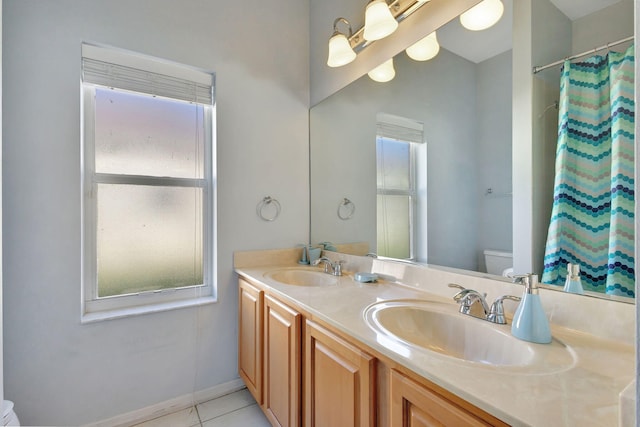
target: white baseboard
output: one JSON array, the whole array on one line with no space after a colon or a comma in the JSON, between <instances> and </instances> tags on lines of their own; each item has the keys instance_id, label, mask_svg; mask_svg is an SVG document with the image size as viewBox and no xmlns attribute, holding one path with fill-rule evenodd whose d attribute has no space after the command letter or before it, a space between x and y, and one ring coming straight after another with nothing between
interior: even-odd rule
<instances>
[{"instance_id":1,"label":"white baseboard","mask_svg":"<svg viewBox=\"0 0 640 427\"><path fill-rule=\"evenodd\" d=\"M84 425L84 427L122 427L134 425L139 423L185 409L194 405L208 401L244 388L246 386L240 378L206 389L198 391L181 396L143 408L116 416L108 419Z\"/></svg>"}]
</instances>

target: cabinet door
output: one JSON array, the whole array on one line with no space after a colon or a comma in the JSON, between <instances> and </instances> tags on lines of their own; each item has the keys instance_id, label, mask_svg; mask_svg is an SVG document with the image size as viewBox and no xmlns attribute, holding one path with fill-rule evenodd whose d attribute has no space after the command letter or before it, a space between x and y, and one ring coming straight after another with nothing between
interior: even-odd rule
<instances>
[{"instance_id":1,"label":"cabinet door","mask_svg":"<svg viewBox=\"0 0 640 427\"><path fill-rule=\"evenodd\" d=\"M238 341L239 345L238 352L239 375L245 383L247 387L258 403L262 403L262 326L263 292L241 278L239 284L239 337Z\"/></svg>"},{"instance_id":2,"label":"cabinet door","mask_svg":"<svg viewBox=\"0 0 640 427\"><path fill-rule=\"evenodd\" d=\"M293 427L299 426L301 419L301 380L300 376L301 364L301 315L268 295L265 297L264 320L265 331L264 348L264 391L263 410L273 426Z\"/></svg>"},{"instance_id":3,"label":"cabinet door","mask_svg":"<svg viewBox=\"0 0 640 427\"><path fill-rule=\"evenodd\" d=\"M494 423L486 421L470 411L447 399L443 396L417 383L395 370L391 370L391 400L390 425L396 427L426 427L445 426L467 427L501 425L505 425L498 420ZM473 408L469 403L468 408Z\"/></svg>"},{"instance_id":4,"label":"cabinet door","mask_svg":"<svg viewBox=\"0 0 640 427\"><path fill-rule=\"evenodd\" d=\"M314 322L307 320L305 328L305 426L314 427L356 426L362 427L375 425L376 396L375 391L375 359L354 346Z\"/></svg>"}]
</instances>

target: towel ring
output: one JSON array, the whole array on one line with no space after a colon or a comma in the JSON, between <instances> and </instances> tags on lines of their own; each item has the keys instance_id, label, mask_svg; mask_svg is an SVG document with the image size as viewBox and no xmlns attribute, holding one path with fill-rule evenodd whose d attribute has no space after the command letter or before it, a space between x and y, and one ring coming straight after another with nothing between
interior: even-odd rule
<instances>
[{"instance_id":1,"label":"towel ring","mask_svg":"<svg viewBox=\"0 0 640 427\"><path fill-rule=\"evenodd\" d=\"M259 202L256 208L256 213L262 220L270 222L275 220L279 215L281 211L281 206L279 202L275 199L269 196L266 196ZM267 207L275 206L275 211L272 215L268 215L268 211Z\"/></svg>"},{"instance_id":2,"label":"towel ring","mask_svg":"<svg viewBox=\"0 0 640 427\"><path fill-rule=\"evenodd\" d=\"M337 212L338 217L343 220L347 220L351 219L355 212L355 204L347 198L343 198L338 207Z\"/></svg>"}]
</instances>

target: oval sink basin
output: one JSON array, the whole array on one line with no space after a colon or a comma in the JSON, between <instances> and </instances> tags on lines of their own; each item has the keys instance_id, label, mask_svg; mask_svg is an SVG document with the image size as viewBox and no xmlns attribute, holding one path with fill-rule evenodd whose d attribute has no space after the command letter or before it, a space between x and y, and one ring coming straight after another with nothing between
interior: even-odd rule
<instances>
[{"instance_id":1,"label":"oval sink basin","mask_svg":"<svg viewBox=\"0 0 640 427\"><path fill-rule=\"evenodd\" d=\"M265 273L265 277L284 284L299 286L329 286L337 284L337 278L326 273L307 269L281 269Z\"/></svg>"},{"instance_id":2,"label":"oval sink basin","mask_svg":"<svg viewBox=\"0 0 640 427\"><path fill-rule=\"evenodd\" d=\"M538 345L519 340L511 335L509 327L494 324L459 313L456 306L415 300L397 300L376 303L368 307L364 313L367 324L376 332L408 346L413 349L430 351L466 361L497 366L530 366L536 363L547 368L552 366L556 368L570 366L573 361L572 355L563 344L557 342L547 345Z\"/></svg>"}]
</instances>

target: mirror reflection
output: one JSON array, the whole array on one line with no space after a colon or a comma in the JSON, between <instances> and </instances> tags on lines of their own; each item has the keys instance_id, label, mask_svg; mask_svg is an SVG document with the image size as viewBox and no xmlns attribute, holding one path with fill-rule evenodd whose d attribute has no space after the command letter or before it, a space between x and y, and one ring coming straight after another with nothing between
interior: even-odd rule
<instances>
[{"instance_id":1,"label":"mirror reflection","mask_svg":"<svg viewBox=\"0 0 640 427\"><path fill-rule=\"evenodd\" d=\"M542 282L553 285L571 284L566 278L573 265L575 287L566 286L564 290L582 293L583 288L610 295L634 297L634 153L633 80L634 70L633 46L622 52L609 52L607 58L597 54L576 62L566 61L563 68L560 87L558 137L556 151L553 203L545 250Z\"/></svg>"},{"instance_id":2,"label":"mirror reflection","mask_svg":"<svg viewBox=\"0 0 640 427\"><path fill-rule=\"evenodd\" d=\"M366 242L370 251L379 255L469 271L501 275L512 274L513 258L512 207L512 100L511 1L505 1L505 14L497 25L480 33L464 30L456 19L437 31L438 54L428 61L414 61L403 51L393 59L395 77L385 83L374 82L367 74L311 109L311 240L338 243ZM542 276L544 251L553 204L555 150L557 141L560 67L552 67L534 76L534 145L538 143L534 182L542 189L536 208L546 224L537 231L541 243L535 249L535 273ZM556 54L558 59L616 40L620 32L633 36L633 18L628 27L619 17L633 14L633 1L599 2L587 17L582 14L591 7L583 2L553 0L536 3L540 8L533 18L534 28L545 27L546 14L557 16L566 29L569 50ZM335 214L346 197L355 207L353 215L345 219ZM565 258L553 284L561 290L567 273ZM585 37L594 21L599 23L600 31Z\"/></svg>"}]
</instances>

